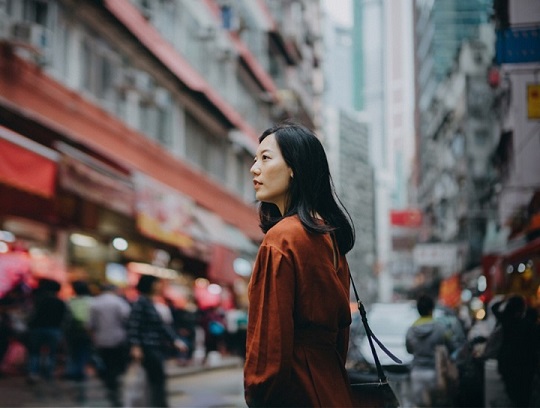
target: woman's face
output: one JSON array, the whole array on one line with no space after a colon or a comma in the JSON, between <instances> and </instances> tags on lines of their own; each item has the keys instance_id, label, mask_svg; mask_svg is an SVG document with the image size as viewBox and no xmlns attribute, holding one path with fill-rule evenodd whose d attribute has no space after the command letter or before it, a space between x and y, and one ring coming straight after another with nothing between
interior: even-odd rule
<instances>
[{"instance_id":1,"label":"woman's face","mask_svg":"<svg viewBox=\"0 0 540 408\"><path fill-rule=\"evenodd\" d=\"M256 195L256 199L262 202L272 203L276 205L283 215L286 209L288 193L290 181L293 175L292 171L285 161L281 153L274 134L270 134L259 144L256 154L253 165L250 170L254 177L253 179Z\"/></svg>"}]
</instances>

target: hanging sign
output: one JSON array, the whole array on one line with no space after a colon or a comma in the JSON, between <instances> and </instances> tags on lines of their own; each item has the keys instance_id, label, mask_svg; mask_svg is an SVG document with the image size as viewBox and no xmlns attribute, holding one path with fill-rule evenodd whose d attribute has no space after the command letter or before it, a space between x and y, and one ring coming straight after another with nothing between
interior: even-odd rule
<instances>
[{"instance_id":1,"label":"hanging sign","mask_svg":"<svg viewBox=\"0 0 540 408\"><path fill-rule=\"evenodd\" d=\"M540 84L527 84L527 110L529 119L540 119Z\"/></svg>"}]
</instances>

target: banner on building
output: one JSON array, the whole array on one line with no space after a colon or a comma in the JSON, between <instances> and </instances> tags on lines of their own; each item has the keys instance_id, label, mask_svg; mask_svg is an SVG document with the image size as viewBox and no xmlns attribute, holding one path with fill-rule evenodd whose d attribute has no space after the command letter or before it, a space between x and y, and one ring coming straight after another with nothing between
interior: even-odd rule
<instances>
[{"instance_id":1,"label":"banner on building","mask_svg":"<svg viewBox=\"0 0 540 408\"><path fill-rule=\"evenodd\" d=\"M527 84L527 105L528 119L540 119L540 84Z\"/></svg>"},{"instance_id":2,"label":"banner on building","mask_svg":"<svg viewBox=\"0 0 540 408\"><path fill-rule=\"evenodd\" d=\"M417 228L422 225L422 214L420 210L416 209L407 209L403 210L390 210L390 217L391 225L396 227Z\"/></svg>"},{"instance_id":3,"label":"banner on building","mask_svg":"<svg viewBox=\"0 0 540 408\"><path fill-rule=\"evenodd\" d=\"M439 267L443 278L447 278L456 272L463 269L464 255L465 257L464 250L459 244L435 243L429 244L420 244L416 245L413 251L413 257L415 265L418 267L426 266L427 267Z\"/></svg>"},{"instance_id":4,"label":"banner on building","mask_svg":"<svg viewBox=\"0 0 540 408\"><path fill-rule=\"evenodd\" d=\"M126 176L114 175L95 165L91 166L69 156L65 155L60 161L59 174L59 181L61 187L91 201L126 215L132 216L135 197L131 180Z\"/></svg>"},{"instance_id":5,"label":"banner on building","mask_svg":"<svg viewBox=\"0 0 540 408\"><path fill-rule=\"evenodd\" d=\"M456 274L444 280L440 283L439 296L439 301L441 304L450 308L455 308L460 305L461 299L461 290L460 275Z\"/></svg>"},{"instance_id":6,"label":"banner on building","mask_svg":"<svg viewBox=\"0 0 540 408\"><path fill-rule=\"evenodd\" d=\"M496 61L498 65L516 63L532 63L540 61L540 41L538 41L540 34L540 27L536 25L523 27L514 27L503 30L497 30L496 37Z\"/></svg>"},{"instance_id":7,"label":"banner on building","mask_svg":"<svg viewBox=\"0 0 540 408\"><path fill-rule=\"evenodd\" d=\"M197 227L194 216L195 203L187 196L174 189L163 184L158 181L140 173L136 173L134 177L136 196L136 212L137 226L141 233L151 238L182 248L190 248L194 246L193 236Z\"/></svg>"}]
</instances>

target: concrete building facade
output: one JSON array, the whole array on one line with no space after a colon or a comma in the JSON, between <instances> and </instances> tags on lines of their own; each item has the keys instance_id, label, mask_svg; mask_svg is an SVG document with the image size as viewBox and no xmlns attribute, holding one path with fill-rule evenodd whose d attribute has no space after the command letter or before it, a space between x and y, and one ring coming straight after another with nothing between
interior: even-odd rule
<instances>
[{"instance_id":1,"label":"concrete building facade","mask_svg":"<svg viewBox=\"0 0 540 408\"><path fill-rule=\"evenodd\" d=\"M283 118L294 118L315 130L319 125L322 85L320 69L321 50L320 15L318 4L311 1L129 0L8 0L0 2L0 162L0 227L28 249L36 248L48 257L52 266L42 274L57 273L64 281L75 268L83 269L92 280L105 280L112 264L142 263L174 271L176 277L203 278L233 288L239 277L234 260L252 261L262 236L259 229L249 168L262 130ZM128 242L128 249L118 250L110 244L117 236ZM11 251L12 242L2 248Z\"/></svg>"}]
</instances>

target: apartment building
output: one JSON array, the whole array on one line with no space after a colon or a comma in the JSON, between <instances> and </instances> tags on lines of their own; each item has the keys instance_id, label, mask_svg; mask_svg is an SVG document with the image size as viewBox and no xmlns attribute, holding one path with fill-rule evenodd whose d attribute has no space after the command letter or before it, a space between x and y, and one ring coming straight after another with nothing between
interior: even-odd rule
<instances>
[{"instance_id":1,"label":"apartment building","mask_svg":"<svg viewBox=\"0 0 540 408\"><path fill-rule=\"evenodd\" d=\"M217 283L233 297L242 293L261 237L249 169L261 130L284 118L292 118L317 129L322 88L320 77L320 36L318 3L310 1L184 0L0 0L0 239L0 261L7 265L24 253L24 269L33 277L53 277L64 282L82 276L96 283L105 279L129 286L135 274L150 273L169 278L177 293L186 294L198 278L204 284Z\"/></svg>"}]
</instances>

